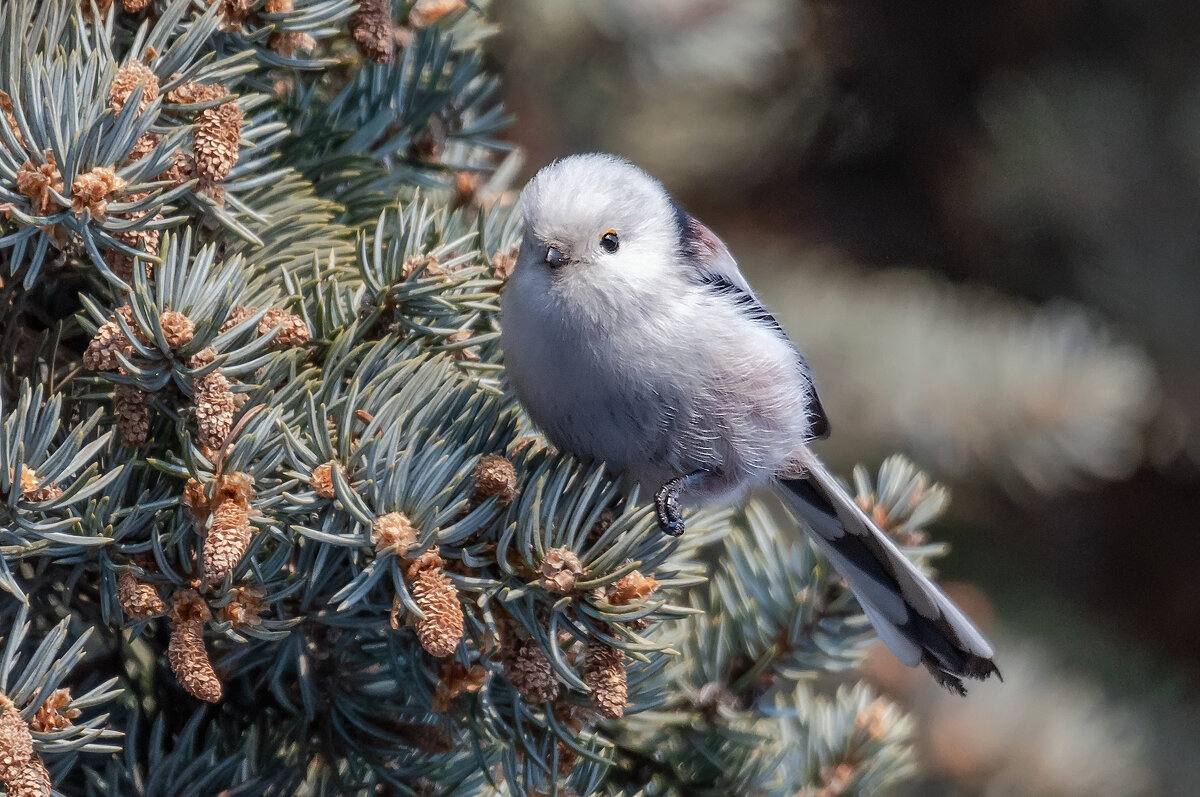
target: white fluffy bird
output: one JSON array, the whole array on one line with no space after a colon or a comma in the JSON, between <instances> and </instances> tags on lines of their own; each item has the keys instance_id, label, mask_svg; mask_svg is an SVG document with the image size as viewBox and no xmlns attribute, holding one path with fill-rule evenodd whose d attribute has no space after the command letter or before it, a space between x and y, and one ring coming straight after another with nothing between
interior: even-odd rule
<instances>
[{"instance_id":1,"label":"white fluffy bird","mask_svg":"<svg viewBox=\"0 0 1200 797\"><path fill-rule=\"evenodd\" d=\"M502 341L508 378L531 419L557 447L582 459L605 463L654 493L659 524L667 534L683 534L682 501L730 500L752 487L771 485L811 530L819 547L853 590L868 618L894 655L909 666L924 664L942 684L962 694L962 677L984 679L996 672L990 645L959 609L899 551L812 453L808 442L829 435L830 427L805 360L752 291L726 246L708 228L677 206L660 183L629 162L608 154L565 157L540 170L521 194L525 229L517 264L502 296Z\"/></svg>"}]
</instances>

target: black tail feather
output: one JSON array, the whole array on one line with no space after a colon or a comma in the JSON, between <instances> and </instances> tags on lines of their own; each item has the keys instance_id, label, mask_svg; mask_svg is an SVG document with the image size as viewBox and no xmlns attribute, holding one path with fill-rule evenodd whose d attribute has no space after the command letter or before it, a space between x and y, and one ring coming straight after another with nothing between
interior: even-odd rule
<instances>
[{"instance_id":1,"label":"black tail feather","mask_svg":"<svg viewBox=\"0 0 1200 797\"><path fill-rule=\"evenodd\" d=\"M867 517L823 466L814 459L806 464L809 478L780 480L781 493L793 510L810 525L816 541L855 593L881 637L896 656L911 666L923 664L940 684L959 695L967 694L962 678L984 680L999 671L991 658L991 647L950 600L906 559L892 541Z\"/></svg>"}]
</instances>

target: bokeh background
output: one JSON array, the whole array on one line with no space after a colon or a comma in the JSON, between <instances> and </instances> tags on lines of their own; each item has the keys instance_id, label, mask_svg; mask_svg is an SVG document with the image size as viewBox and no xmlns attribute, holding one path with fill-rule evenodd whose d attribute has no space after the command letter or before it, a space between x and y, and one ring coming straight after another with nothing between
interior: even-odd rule
<instances>
[{"instance_id":1,"label":"bokeh background","mask_svg":"<svg viewBox=\"0 0 1200 797\"><path fill-rule=\"evenodd\" d=\"M866 0L506 0L495 7L502 31L490 48L517 121L510 136L526 153L519 180L556 156L597 149L625 154L662 179L682 204L725 238L771 309L810 357L835 433L820 450L841 472L901 450L953 490L952 510L934 536L954 544L941 578L995 637L1005 682L976 686L963 702L880 654L867 661L868 676L920 717L925 775L909 791L921 795L1200 795L1200 87L1200 5L1184 0L1055 0L870 2Z\"/></svg>"}]
</instances>

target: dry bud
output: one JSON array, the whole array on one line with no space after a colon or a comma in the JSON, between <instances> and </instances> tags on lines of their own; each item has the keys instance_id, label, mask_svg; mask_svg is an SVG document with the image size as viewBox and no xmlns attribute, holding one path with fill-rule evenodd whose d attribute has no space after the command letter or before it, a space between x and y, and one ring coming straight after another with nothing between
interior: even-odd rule
<instances>
[{"instance_id":1,"label":"dry bud","mask_svg":"<svg viewBox=\"0 0 1200 797\"><path fill-rule=\"evenodd\" d=\"M445 566L445 560L440 556L439 547L435 545L412 558L404 560L404 576L411 581L421 572L428 569L442 570Z\"/></svg>"},{"instance_id":2,"label":"dry bud","mask_svg":"<svg viewBox=\"0 0 1200 797\"><path fill-rule=\"evenodd\" d=\"M466 8L467 4L462 0L418 0L410 10L408 21L413 28L426 28L436 23L443 17L453 12Z\"/></svg>"},{"instance_id":3,"label":"dry bud","mask_svg":"<svg viewBox=\"0 0 1200 797\"><path fill-rule=\"evenodd\" d=\"M298 52L310 52L315 48L317 43L315 38L306 32L300 31L278 31L268 35L267 46L273 51L285 56L291 56Z\"/></svg>"},{"instance_id":4,"label":"dry bud","mask_svg":"<svg viewBox=\"0 0 1200 797\"><path fill-rule=\"evenodd\" d=\"M42 704L29 724L32 731L40 733L47 733L63 729L72 725L72 720L78 718L82 712L78 709L70 708L63 710L71 701L70 689L61 688L53 691L49 697Z\"/></svg>"},{"instance_id":5,"label":"dry bud","mask_svg":"<svg viewBox=\"0 0 1200 797\"><path fill-rule=\"evenodd\" d=\"M478 692L487 680L489 671L479 665L466 666L452 659L444 659L439 667L438 680L432 700L433 711L448 712L452 700L460 695Z\"/></svg>"},{"instance_id":6,"label":"dry bud","mask_svg":"<svg viewBox=\"0 0 1200 797\"><path fill-rule=\"evenodd\" d=\"M609 603L616 605L624 605L636 600L641 600L647 597L658 587L658 583L653 576L643 576L638 570L634 570L607 588L607 599Z\"/></svg>"},{"instance_id":7,"label":"dry bud","mask_svg":"<svg viewBox=\"0 0 1200 797\"><path fill-rule=\"evenodd\" d=\"M217 369L196 380L193 385L194 402L198 431L198 438L200 445L215 451L220 449L229 433L238 404L227 378Z\"/></svg>"},{"instance_id":8,"label":"dry bud","mask_svg":"<svg viewBox=\"0 0 1200 797\"><path fill-rule=\"evenodd\" d=\"M218 480L213 501L213 505L227 501L233 501L248 507L250 500L254 497L253 480L249 475L241 472L231 472L221 476Z\"/></svg>"},{"instance_id":9,"label":"dry bud","mask_svg":"<svg viewBox=\"0 0 1200 797\"><path fill-rule=\"evenodd\" d=\"M440 264L436 256L416 254L407 258L401 267L401 278L407 280L417 274L422 278L441 276L445 275L446 271Z\"/></svg>"},{"instance_id":10,"label":"dry bud","mask_svg":"<svg viewBox=\"0 0 1200 797\"><path fill-rule=\"evenodd\" d=\"M125 614L132 619L143 620L162 614L166 609L154 586L139 579L129 570L118 576L117 591L118 602Z\"/></svg>"},{"instance_id":11,"label":"dry bud","mask_svg":"<svg viewBox=\"0 0 1200 797\"><path fill-rule=\"evenodd\" d=\"M41 502L51 500L60 496L62 492L60 488L54 484L43 485L35 470L27 464L22 466L20 485L23 500L34 502ZM15 469L10 469L10 480L15 473Z\"/></svg>"},{"instance_id":12,"label":"dry bud","mask_svg":"<svg viewBox=\"0 0 1200 797\"><path fill-rule=\"evenodd\" d=\"M274 329L278 330L268 346L272 349L281 350L304 345L310 340L310 332L302 317L298 315L279 308L271 308L262 316L257 325L258 333L263 336Z\"/></svg>"},{"instance_id":13,"label":"dry bud","mask_svg":"<svg viewBox=\"0 0 1200 797\"><path fill-rule=\"evenodd\" d=\"M210 364L216 359L217 351L215 347L211 346L206 346L185 360L185 364L189 369L198 370Z\"/></svg>"},{"instance_id":14,"label":"dry bud","mask_svg":"<svg viewBox=\"0 0 1200 797\"><path fill-rule=\"evenodd\" d=\"M893 703L882 697L874 700L870 703L857 715L854 726L857 733L865 733L870 739L879 740L896 724L897 715Z\"/></svg>"},{"instance_id":15,"label":"dry bud","mask_svg":"<svg viewBox=\"0 0 1200 797\"><path fill-rule=\"evenodd\" d=\"M238 160L243 113L234 98L227 102L201 110L197 115L193 143L196 172L202 179L215 183L224 180Z\"/></svg>"},{"instance_id":16,"label":"dry bud","mask_svg":"<svg viewBox=\"0 0 1200 797\"><path fill-rule=\"evenodd\" d=\"M171 349L177 349L185 346L193 340L195 328L192 321L180 312L168 310L161 314L159 319L165 341Z\"/></svg>"},{"instance_id":17,"label":"dry bud","mask_svg":"<svg viewBox=\"0 0 1200 797\"><path fill-rule=\"evenodd\" d=\"M403 556L417 541L418 534L416 529L406 515L400 512L392 512L376 518L373 526L375 550L380 553L394 546L397 554Z\"/></svg>"},{"instance_id":18,"label":"dry bud","mask_svg":"<svg viewBox=\"0 0 1200 797\"><path fill-rule=\"evenodd\" d=\"M823 782L820 788L812 792L817 797L841 797L857 792L853 787L857 774L853 765L848 762L842 762L835 765L831 764L823 766L820 773L820 777Z\"/></svg>"},{"instance_id":19,"label":"dry bud","mask_svg":"<svg viewBox=\"0 0 1200 797\"><path fill-rule=\"evenodd\" d=\"M181 150L176 150L173 154L172 165L166 168L156 179L171 182L173 188L196 178L197 172L195 159L191 154Z\"/></svg>"},{"instance_id":20,"label":"dry bud","mask_svg":"<svg viewBox=\"0 0 1200 797\"><path fill-rule=\"evenodd\" d=\"M616 513L610 509L603 509L595 522L589 530L586 539L586 544L589 546L595 545L603 536L611 526L616 518Z\"/></svg>"},{"instance_id":21,"label":"dry bud","mask_svg":"<svg viewBox=\"0 0 1200 797\"><path fill-rule=\"evenodd\" d=\"M462 362L476 362L480 361L480 356L477 347L462 347L454 348L449 350L450 355L455 359ZM463 329L455 332L446 337L446 342L450 344L459 343L471 339L473 331L469 329Z\"/></svg>"},{"instance_id":22,"label":"dry bud","mask_svg":"<svg viewBox=\"0 0 1200 797\"><path fill-rule=\"evenodd\" d=\"M555 676L551 665L545 654L537 644L532 641L518 648L507 662L506 673L514 686L527 702L542 703L555 699L560 694L560 685Z\"/></svg>"},{"instance_id":23,"label":"dry bud","mask_svg":"<svg viewBox=\"0 0 1200 797\"><path fill-rule=\"evenodd\" d=\"M92 218L102 221L107 217L107 205L126 185L125 181L117 175L111 167L101 166L77 176L72 185L71 207L76 216L82 216L85 210L90 212Z\"/></svg>"},{"instance_id":24,"label":"dry bud","mask_svg":"<svg viewBox=\"0 0 1200 797\"><path fill-rule=\"evenodd\" d=\"M492 257L490 263L494 278L507 282L515 267L517 258L519 251L519 247L514 246L507 252L496 252Z\"/></svg>"},{"instance_id":25,"label":"dry bud","mask_svg":"<svg viewBox=\"0 0 1200 797\"><path fill-rule=\"evenodd\" d=\"M254 587L240 587L232 590L234 597L229 603L219 609L220 618L231 623L236 627L257 626L262 622L260 615L267 609L264 601L265 593L262 589Z\"/></svg>"},{"instance_id":26,"label":"dry bud","mask_svg":"<svg viewBox=\"0 0 1200 797\"><path fill-rule=\"evenodd\" d=\"M56 212L60 208L51 193L52 190L61 194L64 188L63 178L57 167L53 150L46 150L46 163L35 165L27 159L17 172L16 181L18 190L31 200L32 211L34 215L45 216Z\"/></svg>"},{"instance_id":27,"label":"dry bud","mask_svg":"<svg viewBox=\"0 0 1200 797\"><path fill-rule=\"evenodd\" d=\"M207 0L210 6L217 2L221 2L221 10L222 20L218 27L222 32L237 32L241 30L243 24L249 17L254 5L254 0Z\"/></svg>"},{"instance_id":28,"label":"dry bud","mask_svg":"<svg viewBox=\"0 0 1200 797\"><path fill-rule=\"evenodd\" d=\"M465 171L460 171L455 174L454 185L455 196L453 203L455 208L472 206L476 203L477 195L481 180L477 173Z\"/></svg>"},{"instance_id":29,"label":"dry bud","mask_svg":"<svg viewBox=\"0 0 1200 797\"><path fill-rule=\"evenodd\" d=\"M394 595L392 605L389 614L389 624L393 630L399 630L402 626L400 619L405 610L404 603L399 595Z\"/></svg>"},{"instance_id":30,"label":"dry bud","mask_svg":"<svg viewBox=\"0 0 1200 797\"><path fill-rule=\"evenodd\" d=\"M258 308L239 305L235 305L230 311L225 320L220 327L218 331L222 333L242 323L256 313Z\"/></svg>"},{"instance_id":31,"label":"dry bud","mask_svg":"<svg viewBox=\"0 0 1200 797\"><path fill-rule=\"evenodd\" d=\"M194 478L189 478L185 485L181 501L186 510L194 521L199 521L202 525L210 513L210 507L203 483Z\"/></svg>"},{"instance_id":32,"label":"dry bud","mask_svg":"<svg viewBox=\"0 0 1200 797\"><path fill-rule=\"evenodd\" d=\"M540 568L543 587L549 591L559 594L566 595L573 591L577 580L583 574L584 569L577 555L567 547L548 549Z\"/></svg>"},{"instance_id":33,"label":"dry bud","mask_svg":"<svg viewBox=\"0 0 1200 797\"><path fill-rule=\"evenodd\" d=\"M122 7L125 12L130 13L138 13L146 8L150 4L151 0L122 0ZM111 4L111 0L107 1Z\"/></svg>"},{"instance_id":34,"label":"dry bud","mask_svg":"<svg viewBox=\"0 0 1200 797\"><path fill-rule=\"evenodd\" d=\"M188 81L174 88L166 94L166 100L172 104L187 105L210 102L228 95L228 91L225 86L218 84L205 85L194 81Z\"/></svg>"},{"instance_id":35,"label":"dry bud","mask_svg":"<svg viewBox=\"0 0 1200 797\"><path fill-rule=\"evenodd\" d=\"M135 385L125 384L117 384L114 388L113 406L122 445L128 448L138 448L146 442L151 420L147 393Z\"/></svg>"},{"instance_id":36,"label":"dry bud","mask_svg":"<svg viewBox=\"0 0 1200 797\"><path fill-rule=\"evenodd\" d=\"M142 97L139 103L138 114L142 113L159 96L159 82L155 73L144 64L138 61L134 61L120 67L113 81L109 94L109 107L114 115L119 114L136 88L142 86Z\"/></svg>"},{"instance_id":37,"label":"dry bud","mask_svg":"<svg viewBox=\"0 0 1200 797\"><path fill-rule=\"evenodd\" d=\"M195 697L210 702L220 701L222 694L222 685L211 664L203 639L204 624L212 617L208 607L194 590L183 590L176 593L171 605L170 616L171 633L168 648L168 659L172 669L183 688Z\"/></svg>"},{"instance_id":38,"label":"dry bud","mask_svg":"<svg viewBox=\"0 0 1200 797\"><path fill-rule=\"evenodd\" d=\"M440 568L430 567L417 573L410 588L414 601L426 617L417 621L416 627L418 638L425 650L434 656L445 657L453 653L462 637L464 629L464 616L456 587Z\"/></svg>"},{"instance_id":39,"label":"dry bud","mask_svg":"<svg viewBox=\"0 0 1200 797\"><path fill-rule=\"evenodd\" d=\"M624 659L624 653L619 649L600 642L593 641L588 644L585 658L583 679L589 688L592 702L599 714L609 719L619 719L623 716L628 697L627 676Z\"/></svg>"},{"instance_id":40,"label":"dry bud","mask_svg":"<svg viewBox=\"0 0 1200 797\"><path fill-rule=\"evenodd\" d=\"M515 469L511 462L501 455L489 455L481 458L474 472L474 485L473 502L476 505L495 495L501 507L510 504L517 494L517 477Z\"/></svg>"},{"instance_id":41,"label":"dry bud","mask_svg":"<svg viewBox=\"0 0 1200 797\"><path fill-rule=\"evenodd\" d=\"M347 474L343 465L335 461L330 462L319 465L313 470L309 482L310 486L320 498L334 498L336 494L333 478L333 470L335 466L343 476Z\"/></svg>"},{"instance_id":42,"label":"dry bud","mask_svg":"<svg viewBox=\"0 0 1200 797\"><path fill-rule=\"evenodd\" d=\"M552 714L559 724L576 734L580 733L584 728L589 726L596 720L596 711L590 706L579 705L569 701L564 695L555 700L551 707Z\"/></svg>"},{"instance_id":43,"label":"dry bud","mask_svg":"<svg viewBox=\"0 0 1200 797\"><path fill-rule=\"evenodd\" d=\"M391 15L391 0L359 0L358 8L349 18L348 27L358 49L366 57L378 63L390 63L393 59L393 21Z\"/></svg>"},{"instance_id":44,"label":"dry bud","mask_svg":"<svg viewBox=\"0 0 1200 797\"><path fill-rule=\"evenodd\" d=\"M11 97L5 92L0 89L0 108L11 132L19 147L24 148L25 144L24 140L15 116L13 103ZM0 149L7 150L7 146L2 138L0 141Z\"/></svg>"},{"instance_id":45,"label":"dry bud","mask_svg":"<svg viewBox=\"0 0 1200 797\"><path fill-rule=\"evenodd\" d=\"M236 566L246 551L252 535L252 528L249 521L249 507L237 500L225 500L217 504L213 510L208 533L204 544L202 570L203 580L207 583L221 582Z\"/></svg>"},{"instance_id":46,"label":"dry bud","mask_svg":"<svg viewBox=\"0 0 1200 797\"><path fill-rule=\"evenodd\" d=\"M161 233L159 229L141 228L139 229L120 231L112 233L114 239L120 243L131 248L137 249L150 255L158 254ZM127 283L132 283L134 258L124 251L113 248L105 251L105 261L117 276ZM144 273L149 278L152 273L152 264L147 258L144 262ZM164 218L161 214L156 214L153 220L160 220Z\"/></svg>"},{"instance_id":47,"label":"dry bud","mask_svg":"<svg viewBox=\"0 0 1200 797\"><path fill-rule=\"evenodd\" d=\"M163 139L163 135L151 132L148 132L139 137L135 142L123 165L135 163L148 155L156 149Z\"/></svg>"}]
</instances>

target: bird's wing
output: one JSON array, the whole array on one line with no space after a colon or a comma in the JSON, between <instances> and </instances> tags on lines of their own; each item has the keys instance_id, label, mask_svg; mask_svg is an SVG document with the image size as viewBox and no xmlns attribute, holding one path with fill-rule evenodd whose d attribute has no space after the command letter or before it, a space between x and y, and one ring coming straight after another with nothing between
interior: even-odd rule
<instances>
[{"instance_id":1,"label":"bird's wing","mask_svg":"<svg viewBox=\"0 0 1200 797\"><path fill-rule=\"evenodd\" d=\"M675 209L679 228L682 259L693 271L693 278L702 285L733 300L747 317L770 328L783 338L787 337L778 322L757 297L741 272L728 247L704 224L676 205ZM796 356L808 385L809 400L807 410L811 424L810 429L814 438L823 439L830 435L830 423L818 396L809 365L801 353L796 349Z\"/></svg>"}]
</instances>

